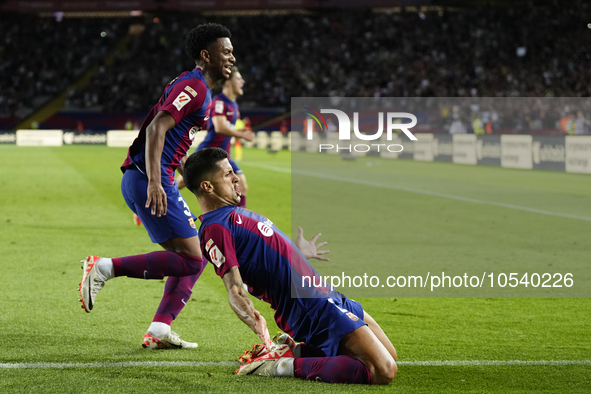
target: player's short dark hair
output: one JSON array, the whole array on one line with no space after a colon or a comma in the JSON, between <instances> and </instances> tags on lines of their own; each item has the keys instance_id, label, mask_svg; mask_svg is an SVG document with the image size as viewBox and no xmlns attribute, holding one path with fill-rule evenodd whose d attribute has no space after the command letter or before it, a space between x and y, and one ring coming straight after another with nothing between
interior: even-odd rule
<instances>
[{"instance_id":1,"label":"player's short dark hair","mask_svg":"<svg viewBox=\"0 0 591 394\"><path fill-rule=\"evenodd\" d=\"M187 160L184 166L183 172L183 176L185 184L190 191L199 196L201 193L200 184L207 179L214 173L220 170L220 168L217 163L229 157L225 150L218 148L206 148L192 154Z\"/></svg>"},{"instance_id":2,"label":"player's short dark hair","mask_svg":"<svg viewBox=\"0 0 591 394\"><path fill-rule=\"evenodd\" d=\"M229 29L222 25L214 23L208 23L206 24L202 24L191 30L186 38L185 45L185 50L188 56L197 61L201 59L201 51L209 49L210 45L217 41L220 38L231 38L231 33Z\"/></svg>"}]
</instances>

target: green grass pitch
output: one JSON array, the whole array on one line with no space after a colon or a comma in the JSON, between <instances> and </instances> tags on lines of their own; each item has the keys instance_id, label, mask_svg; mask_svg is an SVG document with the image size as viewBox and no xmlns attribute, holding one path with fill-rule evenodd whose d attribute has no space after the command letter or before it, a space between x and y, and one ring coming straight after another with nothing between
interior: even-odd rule
<instances>
[{"instance_id":1,"label":"green grass pitch","mask_svg":"<svg viewBox=\"0 0 591 394\"><path fill-rule=\"evenodd\" d=\"M88 315L79 306L77 288L82 273L79 260L89 254L113 257L156 251L143 228L136 227L119 191L120 167L126 150L99 146L69 146L50 148L0 146L0 356L0 393L106 393L269 392L397 392L404 393L475 392L591 392L591 303L589 299L411 298L359 298L365 309L379 322L398 350L400 364L398 377L387 387L333 385L290 379L235 377L233 361L258 338L232 314L222 282L208 267L195 287L193 297L172 327L186 339L198 341L199 349L183 351L146 351L139 345L161 297L163 282L122 278L113 279L98 295L95 309ZM400 227L390 227L371 211L371 230L379 234L382 225L397 242L397 259L454 261L460 258L520 261L574 259L581 260L589 254L591 222L476 204L398 190L387 190L310 177L306 188L292 192L289 152L270 153L246 148L242 167L247 176L249 208L267 216L287 234L296 224L304 224L307 237L321 230L331 249L331 263L312 262L320 271L348 258L364 257L347 238L347 232L323 228L323 215L337 214L347 203L322 194L322 190L348 188L347 197L369 196L379 202L393 198ZM571 174L381 159L379 171L368 171L367 158L339 165L335 173L359 179L375 182L394 176L398 186L584 216L590 213L591 178ZM314 198L327 203L305 209L297 208L292 224L291 196ZM256 307L264 314L272 333L276 331L269 306L255 300ZM199 211L195 198L185 192L184 196L196 215ZM327 165L329 158L316 156L308 161ZM410 242L409 234L420 234L421 246ZM512 359L530 363L521 365L501 363ZM354 218L345 217L341 227L349 226ZM436 213L445 227L432 220ZM494 222L487 227L475 225Z\"/></svg>"}]
</instances>

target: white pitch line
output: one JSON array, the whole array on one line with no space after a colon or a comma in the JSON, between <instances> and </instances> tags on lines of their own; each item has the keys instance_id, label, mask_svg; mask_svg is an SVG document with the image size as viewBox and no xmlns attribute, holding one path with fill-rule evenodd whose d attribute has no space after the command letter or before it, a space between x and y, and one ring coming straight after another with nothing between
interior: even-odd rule
<instances>
[{"instance_id":1,"label":"white pitch line","mask_svg":"<svg viewBox=\"0 0 591 394\"><path fill-rule=\"evenodd\" d=\"M236 366L240 364L238 362L228 361L215 362L209 361L198 362L182 361L146 361L142 362L132 361L127 361L125 362L106 362L84 363L53 363L49 362L27 363L0 363L0 369L52 369L75 368L108 368L131 367L192 367L215 366Z\"/></svg>"},{"instance_id":2,"label":"white pitch line","mask_svg":"<svg viewBox=\"0 0 591 394\"><path fill-rule=\"evenodd\" d=\"M266 165L262 164L246 162L240 162L241 165L249 166L257 168L266 169L271 171L287 173L291 173L292 172L290 168L285 168Z\"/></svg>"},{"instance_id":3,"label":"white pitch line","mask_svg":"<svg viewBox=\"0 0 591 394\"><path fill-rule=\"evenodd\" d=\"M229 366L236 367L240 363L232 361L210 362L205 361L201 362L177 361L148 361L142 362L129 361L125 362L106 362L84 363L51 363L47 362L31 363L0 363L0 369L54 369L77 368L110 368L133 367L192 367L215 366ZM400 366L423 366L427 367L438 366L563 366L580 365L591 366L591 360L482 360L431 360L427 361L400 361L396 363Z\"/></svg>"},{"instance_id":4,"label":"white pitch line","mask_svg":"<svg viewBox=\"0 0 591 394\"><path fill-rule=\"evenodd\" d=\"M438 197L477 204L488 205L517 210L533 213L565 218L581 220L587 221L591 221L591 217L568 214L538 209L516 205L477 199L432 191L392 185L355 179L296 170L292 171L283 168L264 165L260 165L252 163L240 163L245 165L278 172L290 173L324 179L369 186L393 190L402 191Z\"/></svg>"},{"instance_id":5,"label":"white pitch line","mask_svg":"<svg viewBox=\"0 0 591 394\"><path fill-rule=\"evenodd\" d=\"M509 360L442 360L444 361L436 360L431 360L429 361L401 361L397 362L397 365L402 366L557 366L580 365L591 365L591 360Z\"/></svg>"}]
</instances>

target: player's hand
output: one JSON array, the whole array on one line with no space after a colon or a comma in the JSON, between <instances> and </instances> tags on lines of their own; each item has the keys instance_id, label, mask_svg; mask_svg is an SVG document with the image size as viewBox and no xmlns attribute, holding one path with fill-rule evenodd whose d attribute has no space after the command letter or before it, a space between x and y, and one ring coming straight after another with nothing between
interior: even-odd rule
<instances>
[{"instance_id":1,"label":"player's hand","mask_svg":"<svg viewBox=\"0 0 591 394\"><path fill-rule=\"evenodd\" d=\"M167 214L167 197L165 192L160 182L149 182L148 184L147 195L148 197L144 208L151 208L151 214L160 217Z\"/></svg>"},{"instance_id":2,"label":"player's hand","mask_svg":"<svg viewBox=\"0 0 591 394\"><path fill-rule=\"evenodd\" d=\"M298 225L298 235L296 239L295 244L302 253L307 259L316 259L324 261L330 261L329 258L319 256L330 253L328 250L316 250L321 248L327 244L327 242L323 242L316 244L316 242L321 235L321 233L316 234L310 241L305 240L303 236L303 229Z\"/></svg>"},{"instance_id":3,"label":"player's hand","mask_svg":"<svg viewBox=\"0 0 591 394\"><path fill-rule=\"evenodd\" d=\"M243 132L242 138L246 139L248 141L253 141L253 140L255 137L255 133L252 131L247 130Z\"/></svg>"},{"instance_id":4,"label":"player's hand","mask_svg":"<svg viewBox=\"0 0 591 394\"><path fill-rule=\"evenodd\" d=\"M254 330L258 336L259 336L267 350L271 349L272 345L269 332L267 326L266 321L263 316L259 312L255 310L254 312L255 318L255 323Z\"/></svg>"}]
</instances>

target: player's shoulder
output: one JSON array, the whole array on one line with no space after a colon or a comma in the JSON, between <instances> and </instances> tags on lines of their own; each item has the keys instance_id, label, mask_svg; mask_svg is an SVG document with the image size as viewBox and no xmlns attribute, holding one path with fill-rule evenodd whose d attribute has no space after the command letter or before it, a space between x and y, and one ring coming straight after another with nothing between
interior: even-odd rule
<instances>
[{"instance_id":1,"label":"player's shoulder","mask_svg":"<svg viewBox=\"0 0 591 394\"><path fill-rule=\"evenodd\" d=\"M267 221L270 219L268 219L264 216L256 212L242 207L238 207L236 206L234 210L236 213L249 218L259 221Z\"/></svg>"},{"instance_id":2,"label":"player's shoulder","mask_svg":"<svg viewBox=\"0 0 591 394\"><path fill-rule=\"evenodd\" d=\"M215 98L215 99L223 101L229 104L234 103L222 92L221 92L213 97Z\"/></svg>"},{"instance_id":3,"label":"player's shoulder","mask_svg":"<svg viewBox=\"0 0 591 394\"><path fill-rule=\"evenodd\" d=\"M191 76L186 79L188 89L186 86L184 90L188 90L194 97L198 94L202 94L211 96L211 92L205 81L202 76L201 72L195 72L195 70L188 74ZM191 89L195 90L192 92L189 90Z\"/></svg>"},{"instance_id":4,"label":"player's shoulder","mask_svg":"<svg viewBox=\"0 0 591 394\"><path fill-rule=\"evenodd\" d=\"M222 93L220 93L212 97L212 99L213 101L222 103L226 106L229 106L233 104L233 102L229 100L227 96L226 96Z\"/></svg>"},{"instance_id":5,"label":"player's shoulder","mask_svg":"<svg viewBox=\"0 0 591 394\"><path fill-rule=\"evenodd\" d=\"M225 113L225 108L227 107L228 103L223 95L221 93L213 97L212 102L213 107L214 115L224 115Z\"/></svg>"},{"instance_id":6,"label":"player's shoulder","mask_svg":"<svg viewBox=\"0 0 591 394\"><path fill-rule=\"evenodd\" d=\"M209 92L209 88L206 83L200 70L197 68L191 71L186 71L184 72L172 81L171 81L169 85L175 85L187 92L193 97L197 97L199 95L205 95Z\"/></svg>"},{"instance_id":7,"label":"player's shoulder","mask_svg":"<svg viewBox=\"0 0 591 394\"><path fill-rule=\"evenodd\" d=\"M221 226L227 228L229 223L230 217L234 211L234 207L230 206L226 206L209 212L205 214L200 217L202 224L203 229L206 230L210 227L213 227L209 230L212 230Z\"/></svg>"}]
</instances>

